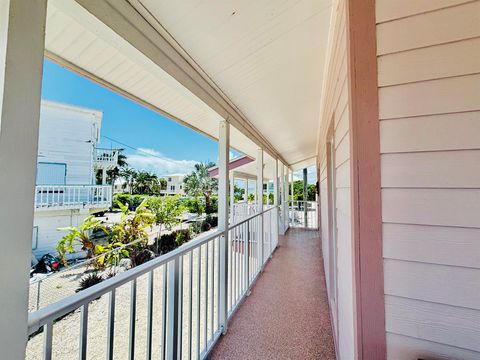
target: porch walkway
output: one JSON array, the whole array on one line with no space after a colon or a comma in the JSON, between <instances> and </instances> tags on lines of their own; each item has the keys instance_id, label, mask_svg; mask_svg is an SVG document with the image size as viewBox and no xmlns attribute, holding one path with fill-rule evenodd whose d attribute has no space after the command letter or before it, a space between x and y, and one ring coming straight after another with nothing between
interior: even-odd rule
<instances>
[{"instance_id":1,"label":"porch walkway","mask_svg":"<svg viewBox=\"0 0 480 360\"><path fill-rule=\"evenodd\" d=\"M263 359L335 359L325 284L325 278L322 265L321 246L318 232L291 228L286 235L279 238L279 246L253 288L251 294L240 307L230 322L227 334L221 338L211 354L210 359L240 359L244 360Z\"/></svg>"}]
</instances>

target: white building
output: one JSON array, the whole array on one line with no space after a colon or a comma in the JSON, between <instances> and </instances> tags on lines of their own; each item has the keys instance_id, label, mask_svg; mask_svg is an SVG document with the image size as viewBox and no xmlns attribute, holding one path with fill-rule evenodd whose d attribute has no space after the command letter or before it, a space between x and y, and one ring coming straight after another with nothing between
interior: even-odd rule
<instances>
[{"instance_id":1,"label":"white building","mask_svg":"<svg viewBox=\"0 0 480 360\"><path fill-rule=\"evenodd\" d=\"M184 189L184 184L183 184L185 176L180 174L175 174L173 175L169 175L164 177L167 182L166 190L162 190L162 194L171 195L183 195L185 194Z\"/></svg>"},{"instance_id":2,"label":"white building","mask_svg":"<svg viewBox=\"0 0 480 360\"><path fill-rule=\"evenodd\" d=\"M60 227L80 225L85 218L92 213L105 210L111 205L111 198L112 190L111 185L105 185L106 171L116 165L117 151L95 148L100 138L102 115L100 111L46 101L42 101L41 105L35 200L34 224L32 238L32 252L38 257L46 253L54 253L57 242L64 234L56 229ZM103 171L103 185L95 185L95 172L98 168Z\"/></svg>"}]
</instances>

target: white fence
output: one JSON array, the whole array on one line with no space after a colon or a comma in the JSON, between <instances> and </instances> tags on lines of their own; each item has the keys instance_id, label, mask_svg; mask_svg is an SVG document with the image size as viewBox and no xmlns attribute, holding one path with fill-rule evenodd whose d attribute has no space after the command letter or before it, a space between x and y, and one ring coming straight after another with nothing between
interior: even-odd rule
<instances>
[{"instance_id":1,"label":"white fence","mask_svg":"<svg viewBox=\"0 0 480 360\"><path fill-rule=\"evenodd\" d=\"M93 358L113 359L128 354L128 359L139 358L151 359L153 354L163 359L202 359L206 357L224 329L227 321L245 296L278 244L278 207L272 207L260 213L253 215L231 226L225 231L219 230L193 240L171 252L125 272L49 306L29 314L28 333L32 334L43 328L43 334L37 334L31 338L27 347L27 357L38 358L39 354L31 354L31 342L36 341L44 359L48 360L64 351L66 344L78 343L77 351L80 359ZM75 357L73 350L68 353L67 358ZM57 327L67 331L55 331Z\"/></svg>"},{"instance_id":2,"label":"white fence","mask_svg":"<svg viewBox=\"0 0 480 360\"><path fill-rule=\"evenodd\" d=\"M318 229L318 205L316 201L290 201L288 211L289 209L289 225L292 227L296 227L314 229Z\"/></svg>"},{"instance_id":3,"label":"white fence","mask_svg":"<svg viewBox=\"0 0 480 360\"><path fill-rule=\"evenodd\" d=\"M35 208L38 210L54 210L69 209L83 207L85 208L90 207L108 207L111 205L112 195L112 189L110 185L38 185L35 190Z\"/></svg>"}]
</instances>

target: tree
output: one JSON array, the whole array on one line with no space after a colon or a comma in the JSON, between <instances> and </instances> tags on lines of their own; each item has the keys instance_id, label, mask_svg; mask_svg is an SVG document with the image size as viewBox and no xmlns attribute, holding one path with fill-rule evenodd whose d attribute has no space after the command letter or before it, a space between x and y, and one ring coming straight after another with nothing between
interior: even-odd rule
<instances>
[{"instance_id":1,"label":"tree","mask_svg":"<svg viewBox=\"0 0 480 360\"><path fill-rule=\"evenodd\" d=\"M212 194L218 190L218 180L209 176L208 169L216 165L211 162L209 163L199 163L195 165L195 170L189 175L184 178L184 189L185 193L191 196L195 197L199 196L203 196L205 200L205 210L207 214L212 212L211 200Z\"/></svg>"},{"instance_id":2,"label":"tree","mask_svg":"<svg viewBox=\"0 0 480 360\"><path fill-rule=\"evenodd\" d=\"M303 181L301 180L296 180L298 181L294 181L293 188L294 186L293 200L304 200L303 193ZM315 201L315 185L313 184L308 184L307 187L307 201Z\"/></svg>"},{"instance_id":3,"label":"tree","mask_svg":"<svg viewBox=\"0 0 480 360\"><path fill-rule=\"evenodd\" d=\"M117 162L116 166L112 169L107 171L107 174L110 179L110 182L112 186L113 187L116 180L120 175L122 169L127 167L128 166L127 159L126 155L122 153L124 149L118 149L117 152Z\"/></svg>"},{"instance_id":4,"label":"tree","mask_svg":"<svg viewBox=\"0 0 480 360\"><path fill-rule=\"evenodd\" d=\"M134 177L133 189L133 193L138 194L146 194L150 195L154 194L155 186L157 183L157 176L153 173L146 171L138 171Z\"/></svg>"},{"instance_id":5,"label":"tree","mask_svg":"<svg viewBox=\"0 0 480 360\"><path fill-rule=\"evenodd\" d=\"M154 197L149 198L147 201L148 206L153 213L155 217L155 222L159 227L158 231L157 238L160 239L163 228L168 230L172 230L173 226L177 225L182 221L181 216L185 210L185 207L181 204L179 194L174 196ZM159 242L158 239L156 242L157 248L156 250L158 254L158 248Z\"/></svg>"},{"instance_id":6,"label":"tree","mask_svg":"<svg viewBox=\"0 0 480 360\"><path fill-rule=\"evenodd\" d=\"M235 183L234 186L234 200L238 202L243 200L243 196L245 191L245 189L238 187Z\"/></svg>"},{"instance_id":7,"label":"tree","mask_svg":"<svg viewBox=\"0 0 480 360\"><path fill-rule=\"evenodd\" d=\"M134 183L137 172L135 169L127 167L120 169L120 174L119 174L124 180L125 178L126 184L127 184L129 189L129 193L132 194Z\"/></svg>"}]
</instances>

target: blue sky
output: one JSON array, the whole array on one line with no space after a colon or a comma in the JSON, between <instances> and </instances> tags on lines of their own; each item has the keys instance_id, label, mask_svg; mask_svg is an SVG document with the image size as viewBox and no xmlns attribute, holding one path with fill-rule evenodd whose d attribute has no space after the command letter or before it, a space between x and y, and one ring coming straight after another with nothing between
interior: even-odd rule
<instances>
[{"instance_id":1,"label":"blue sky","mask_svg":"<svg viewBox=\"0 0 480 360\"><path fill-rule=\"evenodd\" d=\"M48 100L90 108L103 111L100 147L113 148L124 147L130 166L155 172L160 175L190 172L196 162L217 161L217 142L172 121L167 118L107 89L48 60L45 60L42 90L42 98ZM105 136L141 150L136 151L109 140Z\"/></svg>"}]
</instances>

